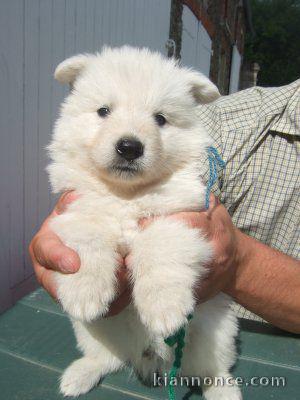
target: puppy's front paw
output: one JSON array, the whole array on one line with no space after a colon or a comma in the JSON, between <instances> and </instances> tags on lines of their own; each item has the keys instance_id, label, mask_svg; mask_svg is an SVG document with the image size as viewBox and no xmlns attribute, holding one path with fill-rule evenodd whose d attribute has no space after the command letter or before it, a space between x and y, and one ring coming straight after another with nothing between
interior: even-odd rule
<instances>
[{"instance_id":1,"label":"puppy's front paw","mask_svg":"<svg viewBox=\"0 0 300 400\"><path fill-rule=\"evenodd\" d=\"M175 333L184 325L187 323L187 315L181 310L168 309L166 310L161 310L159 317L154 312L151 316L151 313L146 316L142 317L143 324L147 326L151 332L164 338L166 338Z\"/></svg>"},{"instance_id":2,"label":"puppy's front paw","mask_svg":"<svg viewBox=\"0 0 300 400\"><path fill-rule=\"evenodd\" d=\"M193 295L187 297L185 302L172 301L175 297L165 296L161 292L158 299L157 295L152 297L144 298L139 297L139 301L136 305L142 322L151 333L165 338L177 332L181 327L187 323L187 316L193 311L194 305Z\"/></svg>"},{"instance_id":3,"label":"puppy's front paw","mask_svg":"<svg viewBox=\"0 0 300 400\"><path fill-rule=\"evenodd\" d=\"M98 277L94 277L93 275L75 274L73 275L66 275L58 277L58 298L64 310L72 317L83 321L90 322L95 319L106 314L108 312L109 306L114 297L116 292L115 289L114 281L110 282L104 282Z\"/></svg>"}]
</instances>

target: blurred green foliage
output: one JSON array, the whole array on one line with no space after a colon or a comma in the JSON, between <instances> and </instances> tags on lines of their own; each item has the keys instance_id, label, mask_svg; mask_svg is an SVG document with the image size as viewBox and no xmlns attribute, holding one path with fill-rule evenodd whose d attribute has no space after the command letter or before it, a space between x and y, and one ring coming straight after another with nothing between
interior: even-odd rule
<instances>
[{"instance_id":1,"label":"blurred green foliage","mask_svg":"<svg viewBox=\"0 0 300 400\"><path fill-rule=\"evenodd\" d=\"M248 34L246 38L245 55L246 59L258 63L261 69L258 75L258 85L263 86L277 86L287 84L299 78L300 78L300 0L251 0L251 5L253 17L253 22L255 34L252 36Z\"/></svg>"}]
</instances>

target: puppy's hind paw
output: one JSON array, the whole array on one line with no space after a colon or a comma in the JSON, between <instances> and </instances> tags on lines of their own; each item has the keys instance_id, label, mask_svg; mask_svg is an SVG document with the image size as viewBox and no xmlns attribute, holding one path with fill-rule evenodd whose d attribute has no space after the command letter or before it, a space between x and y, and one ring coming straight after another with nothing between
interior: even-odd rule
<instances>
[{"instance_id":1,"label":"puppy's hind paw","mask_svg":"<svg viewBox=\"0 0 300 400\"><path fill-rule=\"evenodd\" d=\"M60 383L60 389L61 393L65 396L71 396L76 397L82 394L89 392L99 381L101 377L101 369L99 365L92 359L86 357L82 358L74 362L66 369L61 378Z\"/></svg>"}]
</instances>

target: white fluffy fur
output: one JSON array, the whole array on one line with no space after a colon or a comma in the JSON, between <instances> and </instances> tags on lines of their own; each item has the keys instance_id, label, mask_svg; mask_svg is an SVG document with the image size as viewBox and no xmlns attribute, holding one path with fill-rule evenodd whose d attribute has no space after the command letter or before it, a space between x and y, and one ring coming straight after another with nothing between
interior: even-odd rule
<instances>
[{"instance_id":1,"label":"white fluffy fur","mask_svg":"<svg viewBox=\"0 0 300 400\"><path fill-rule=\"evenodd\" d=\"M60 64L54 74L59 81L73 84L73 89L63 104L49 149L52 161L48 168L53 189L57 192L74 189L81 194L80 198L69 206L68 211L52 220L52 227L65 243L79 253L82 266L77 274L64 275L57 273L58 297L65 311L71 316L79 347L84 357L72 363L62 376L61 391L65 396L75 396L87 392L106 374L130 364L145 379L150 379L154 371L167 372L173 360L173 352L162 340L187 322L187 315L194 311L194 318L189 324L181 374L196 376L227 376L236 356L234 340L237 333L236 319L229 307L230 301L224 294L196 307L193 291L196 282L205 276L205 266L212 256L211 246L199 231L188 227L184 223L166 218L165 215L184 210L200 210L204 204L205 187L199 178L201 171L200 157L211 141L195 114L197 104L211 101L219 96L216 87L202 74L178 66L176 62L144 49L123 47L118 49L104 49L101 54L76 56ZM117 253L124 255L131 253L130 269L133 289L133 303L115 317L103 318L117 292L116 283ZM121 137L133 135L144 144L144 155L134 162L137 171L133 173L114 169L120 161L115 150L115 144ZM206 400L238 400L242 396L237 388L210 388L205 389ZM138 225L139 219L151 215L161 216L142 232ZM154 120L154 113L163 113L168 123L160 128ZM104 105L110 107L111 113L105 118L98 117L97 110Z\"/></svg>"}]
</instances>

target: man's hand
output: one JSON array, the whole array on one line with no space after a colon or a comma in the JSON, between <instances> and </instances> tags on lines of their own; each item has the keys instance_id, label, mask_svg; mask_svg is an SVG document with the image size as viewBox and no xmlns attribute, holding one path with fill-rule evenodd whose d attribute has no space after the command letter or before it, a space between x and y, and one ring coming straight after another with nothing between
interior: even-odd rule
<instances>
[{"instance_id":1,"label":"man's hand","mask_svg":"<svg viewBox=\"0 0 300 400\"><path fill-rule=\"evenodd\" d=\"M179 218L192 227L201 229L213 245L214 251L213 259L208 268L208 276L195 288L199 303L207 300L220 292L228 294L237 302L279 328L295 333L300 333L300 261L284 254L266 245L243 233L234 226L229 215L224 206L211 196L209 210L203 212L187 213L180 213L169 217L172 218ZM152 221L145 220L141 222L146 226Z\"/></svg>"},{"instance_id":2,"label":"man's hand","mask_svg":"<svg viewBox=\"0 0 300 400\"><path fill-rule=\"evenodd\" d=\"M38 281L55 300L57 296L53 273L53 271L58 271L62 273L74 273L80 268L80 260L78 255L75 251L64 245L57 235L50 229L49 224L51 219L64 212L69 203L75 200L77 197L74 192L66 192L60 199L52 212L46 219L37 233L32 240L29 246L29 251L36 276Z\"/></svg>"},{"instance_id":3,"label":"man's hand","mask_svg":"<svg viewBox=\"0 0 300 400\"><path fill-rule=\"evenodd\" d=\"M171 215L169 218L181 220L192 228L200 229L211 243L214 250L214 256L212 261L208 267L208 274L206 278L200 282L196 289L197 298L199 303L205 301L214 296L225 288L230 280L232 280L235 274L236 268L240 260L239 243L239 230L234 226L228 213L224 206L220 203L218 199L211 195L210 198L210 205L208 210L200 212L183 212ZM141 221L141 225L144 229L151 223L152 219L145 219Z\"/></svg>"},{"instance_id":4,"label":"man's hand","mask_svg":"<svg viewBox=\"0 0 300 400\"><path fill-rule=\"evenodd\" d=\"M46 219L37 233L32 240L29 246L29 251L36 276L38 281L53 298L57 301L57 294L53 271L57 271L61 273L74 273L78 271L80 267L80 258L76 252L63 244L59 237L53 232L49 226L51 219L65 211L68 205L79 197L76 193L71 191L62 195L51 214ZM130 292L127 286L127 275L124 261L120 256L120 267L118 271L119 292L119 296L112 304L108 316L114 315L121 311L130 301Z\"/></svg>"},{"instance_id":5,"label":"man's hand","mask_svg":"<svg viewBox=\"0 0 300 400\"><path fill-rule=\"evenodd\" d=\"M233 297L236 301L278 327L296 333L300 333L299 302L300 280L300 262L269 247L244 234L233 225L230 217L225 208L211 195L209 210L201 212L187 212L170 215L169 218L180 219L192 227L201 230L211 242L214 248L214 259L208 267L209 272L206 278L195 288L198 300L202 302L222 291ZM63 273L75 273L80 267L80 259L76 252L65 246L49 227L49 220L64 211L69 203L75 200L77 196L73 191L62 196L51 215L44 222L40 230L33 239L29 248L37 279L52 297L56 298L56 289L53 277L53 270ZM112 304L108 316L116 315L130 303L131 294L128 282L126 265L130 254L124 261L120 256L120 267L118 271L119 295ZM139 221L142 229L146 228L154 220L150 218Z\"/></svg>"},{"instance_id":6,"label":"man's hand","mask_svg":"<svg viewBox=\"0 0 300 400\"><path fill-rule=\"evenodd\" d=\"M234 273L235 265L237 262L237 242L236 231L226 210L213 195L211 198L209 210L201 212L184 212L172 215L168 218L173 218L181 220L193 228L199 228L213 244L215 255L214 260L209 267L209 272L207 277L196 289L197 295L199 302L204 301L213 296L223 289ZM53 271L58 271L62 273L75 273L80 267L80 260L78 255L75 251L64 245L57 235L50 229L49 224L50 220L56 216L64 212L69 204L79 197L73 192L67 192L61 197L53 211L42 225L39 231L32 240L30 244L29 249L34 268L38 281L53 298L57 298L55 283L53 277ZM119 295L117 299L112 303L108 317L117 314L130 303L130 289L128 285L126 265L128 258L124 260L120 257L120 268L118 269ZM154 220L150 218L141 220L140 225L143 230Z\"/></svg>"}]
</instances>

